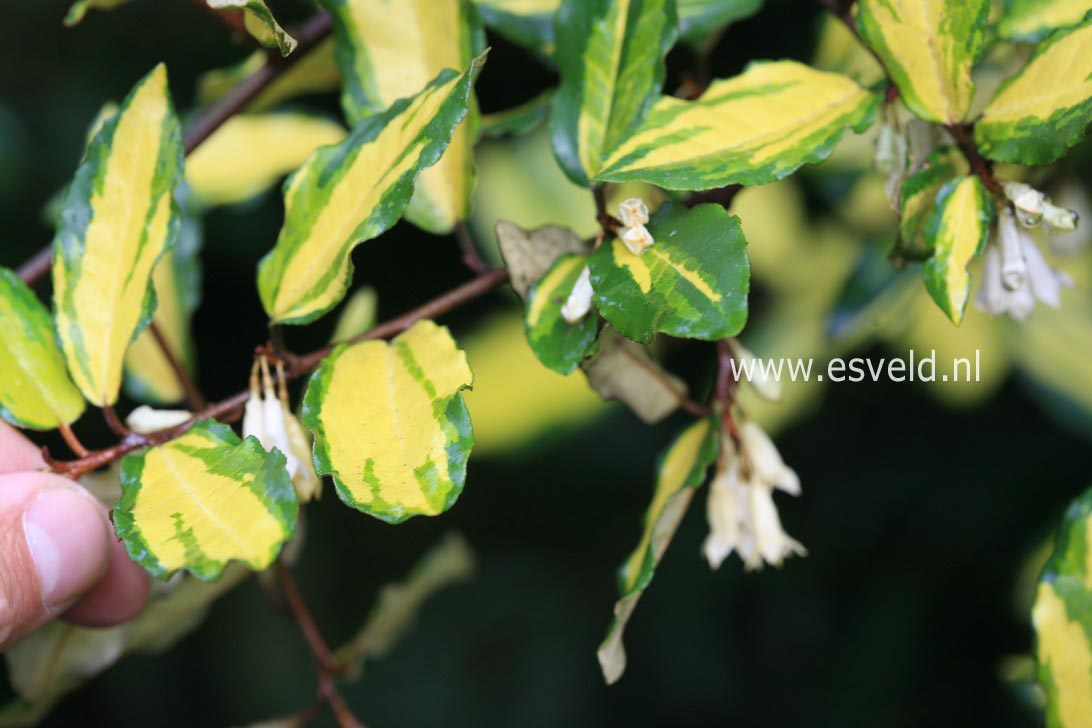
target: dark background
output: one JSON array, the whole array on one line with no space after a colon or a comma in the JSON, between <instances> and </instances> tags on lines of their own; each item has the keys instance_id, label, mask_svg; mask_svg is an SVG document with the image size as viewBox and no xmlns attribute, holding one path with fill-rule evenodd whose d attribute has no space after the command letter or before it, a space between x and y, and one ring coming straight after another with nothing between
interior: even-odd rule
<instances>
[{"instance_id":1,"label":"dark background","mask_svg":"<svg viewBox=\"0 0 1092 728\"><path fill-rule=\"evenodd\" d=\"M713 574L698 553L706 531L701 498L691 510L626 633L630 667L618 686L604 687L594 655L615 598L614 572L633 546L650 493L653 460L685 417L649 429L621 409L594 425L513 459L472 458L466 491L451 513L391 527L345 508L332 494L309 509L310 536L298 570L302 586L331 642L338 643L362 621L380 585L399 578L445 530L460 529L480 557L476 577L433 598L415 628L389 657L368 665L362 680L344 690L349 703L369 726L748 725L1035 725L1039 720L997 673L1002 657L1030 652L1032 638L1019 576L1030 553L1046 539L1066 503L1089 484L1089 444L1050 421L1013 380L987 406L963 413L940 409L915 386L886 383L834 386L817 414L782 432L778 444L804 484L804 497L780 503L787 530L809 546L809 557L746 576L734 558ZM2 1L0 44L0 263L14 267L51 238L40 207L72 175L87 124L105 100L118 98L157 61L167 60L178 109L190 109L196 75L245 55L216 21L186 0L145 0L115 13L91 13L76 30L59 25L68 3ZM205 624L164 658L132 657L74 694L47 720L48 725L96 724L182 726L232 726L291 712L310 702L315 687L309 656L293 624L271 608L251 580L217 604ZM252 205L210 213L206 221L205 298L196 318L202 384L212 399L231 394L244 384L252 348L264 336L264 321L253 285L254 264L274 240L282 218L278 194ZM355 253L359 278L378 288L382 318L396 314L467 278L453 244L402 225ZM750 58L809 57L818 12L808 3L773 3L761 14L730 29L713 54L714 75L737 73ZM553 82L552 76L510 45L491 37L494 49L478 88L485 111L515 105ZM457 326L502 303L493 295L444 319ZM676 363L703 382L708 353L698 346ZM328 334L321 324L312 332L291 331L290 345L304 351ZM89 444L104 444L109 437L91 414L79 426ZM308 10L282 1L287 18ZM689 61L680 51L670 58L675 71ZM335 98L316 101L336 114Z\"/></svg>"}]
</instances>

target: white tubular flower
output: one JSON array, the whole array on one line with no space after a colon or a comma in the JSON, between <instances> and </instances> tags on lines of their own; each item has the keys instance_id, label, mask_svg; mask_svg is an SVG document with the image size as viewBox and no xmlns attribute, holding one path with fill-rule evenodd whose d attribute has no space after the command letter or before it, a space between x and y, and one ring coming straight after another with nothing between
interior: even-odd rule
<instances>
[{"instance_id":1,"label":"white tubular flower","mask_svg":"<svg viewBox=\"0 0 1092 728\"><path fill-rule=\"evenodd\" d=\"M306 432L289 409L282 367L278 362L277 381L279 386L275 389L274 382L267 361L263 356L253 367L250 383L250 396L245 406L242 428L243 437L254 436L266 450L278 449L285 457L287 471L302 504L321 494L321 482L310 464L311 442Z\"/></svg>"},{"instance_id":2,"label":"white tubular flower","mask_svg":"<svg viewBox=\"0 0 1092 728\"><path fill-rule=\"evenodd\" d=\"M1003 210L999 232L1002 239L1000 243L993 242L986 248L982 283L976 297L976 306L996 317L1007 312L1016 321L1024 321L1034 309L1037 300L1055 308L1061 305L1060 288L1073 286L1073 282L1067 275L1054 269L1049 265L1028 231L1012 226L1016 233L1015 251L1007 250L1004 235L1005 212ZM1005 270L1006 256L1018 256L1023 272L1018 285L1012 286Z\"/></svg>"},{"instance_id":3,"label":"white tubular flower","mask_svg":"<svg viewBox=\"0 0 1092 728\"><path fill-rule=\"evenodd\" d=\"M806 555L806 549L784 532L773 497L774 488L796 495L800 493L800 484L795 472L785 466L772 442L756 424L746 423L741 430L742 452L737 454L729 439L725 437L722 447L725 455L710 487L707 500L707 515L710 531L702 550L714 570L734 551L738 553L747 570L760 569L766 563L779 566L785 558L794 554Z\"/></svg>"},{"instance_id":4,"label":"white tubular flower","mask_svg":"<svg viewBox=\"0 0 1092 728\"><path fill-rule=\"evenodd\" d=\"M618 215L619 219L625 227L645 226L650 220L649 210L645 202L639 198L628 198L620 203Z\"/></svg>"},{"instance_id":5,"label":"white tubular flower","mask_svg":"<svg viewBox=\"0 0 1092 728\"><path fill-rule=\"evenodd\" d=\"M745 422L740 430L740 434L744 450L750 458L756 478L771 489L776 488L795 496L801 492L799 479L795 471L785 465L775 445L762 428L753 422Z\"/></svg>"},{"instance_id":6,"label":"white tubular flower","mask_svg":"<svg viewBox=\"0 0 1092 728\"><path fill-rule=\"evenodd\" d=\"M745 371L750 373L750 377L747 381L763 399L772 402L780 402L782 394L781 382L772 377L766 367L762 366L753 354L735 339L730 339L729 344L732 354L738 364L737 371Z\"/></svg>"},{"instance_id":7,"label":"white tubular flower","mask_svg":"<svg viewBox=\"0 0 1092 728\"><path fill-rule=\"evenodd\" d=\"M590 268L586 265L581 272L570 294L561 310L562 316L568 324L575 324L586 316L590 310L594 292L590 280Z\"/></svg>"},{"instance_id":8,"label":"white tubular flower","mask_svg":"<svg viewBox=\"0 0 1092 728\"><path fill-rule=\"evenodd\" d=\"M898 133L892 124L884 122L881 126L875 141L873 163L876 170L880 173L886 175L892 175L902 172L905 165L906 149L906 139Z\"/></svg>"},{"instance_id":9,"label":"white tubular flower","mask_svg":"<svg viewBox=\"0 0 1092 728\"><path fill-rule=\"evenodd\" d=\"M1015 209L1017 218L1022 226L1032 228L1037 227L1043 220L1044 208L1047 203L1046 195L1026 184L1013 181L1007 181L1002 184L1005 195L1012 203Z\"/></svg>"},{"instance_id":10,"label":"white tubular flower","mask_svg":"<svg viewBox=\"0 0 1092 728\"><path fill-rule=\"evenodd\" d=\"M1017 227L1013 214L1007 207L1003 207L999 213L998 226L998 237L1001 259L1001 280L1006 290L1015 291L1022 287L1026 279L1027 269L1022 249L1021 238L1022 231Z\"/></svg>"},{"instance_id":11,"label":"white tubular flower","mask_svg":"<svg viewBox=\"0 0 1092 728\"><path fill-rule=\"evenodd\" d=\"M193 415L187 410L157 410L144 404L133 410L126 419L126 424L129 429L138 434L145 435L164 429L179 425L189 420Z\"/></svg>"},{"instance_id":12,"label":"white tubular flower","mask_svg":"<svg viewBox=\"0 0 1092 728\"><path fill-rule=\"evenodd\" d=\"M1060 232L1072 232L1076 230L1079 217L1076 211L1055 205L1047 201L1044 206L1043 220L1052 228Z\"/></svg>"},{"instance_id":13,"label":"white tubular flower","mask_svg":"<svg viewBox=\"0 0 1092 728\"><path fill-rule=\"evenodd\" d=\"M654 242L653 238L647 229L642 223L634 226L625 227L619 232L619 236L629 251L635 255L639 255L652 246Z\"/></svg>"}]
</instances>

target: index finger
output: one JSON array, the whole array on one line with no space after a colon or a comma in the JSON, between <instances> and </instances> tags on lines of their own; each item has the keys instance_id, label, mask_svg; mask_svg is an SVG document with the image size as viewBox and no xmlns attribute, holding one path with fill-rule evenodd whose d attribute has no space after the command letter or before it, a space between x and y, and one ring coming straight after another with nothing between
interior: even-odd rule
<instances>
[{"instance_id":1,"label":"index finger","mask_svg":"<svg viewBox=\"0 0 1092 728\"><path fill-rule=\"evenodd\" d=\"M39 470L43 469L45 465L40 449L29 440L20 432L6 422L0 421L0 475L26 471Z\"/></svg>"}]
</instances>

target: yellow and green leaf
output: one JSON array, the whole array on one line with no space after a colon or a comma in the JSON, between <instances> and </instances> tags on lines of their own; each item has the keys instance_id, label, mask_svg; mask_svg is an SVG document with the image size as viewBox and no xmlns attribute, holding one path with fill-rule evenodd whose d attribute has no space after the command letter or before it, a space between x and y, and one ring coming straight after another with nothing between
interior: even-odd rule
<instances>
[{"instance_id":1,"label":"yellow and green leaf","mask_svg":"<svg viewBox=\"0 0 1092 728\"><path fill-rule=\"evenodd\" d=\"M684 338L714 340L737 335L746 322L750 271L745 241L738 217L730 215L720 205L705 203L688 210L677 205L665 204L652 217L647 228L656 242L640 255L634 255L618 237L600 246L590 258L591 278L595 302L601 314L619 334L636 341L649 342L657 332Z\"/></svg>"},{"instance_id":2,"label":"yellow and green leaf","mask_svg":"<svg viewBox=\"0 0 1092 728\"><path fill-rule=\"evenodd\" d=\"M548 118L553 96L553 90L547 90L526 102L510 108L482 116L481 125L481 137L488 139L493 139L509 136L519 136L535 130Z\"/></svg>"},{"instance_id":3,"label":"yellow and green leaf","mask_svg":"<svg viewBox=\"0 0 1092 728\"><path fill-rule=\"evenodd\" d=\"M763 4L763 0L677 0L679 20L680 40L689 43L696 43L723 30L729 24L746 18L757 13Z\"/></svg>"},{"instance_id":4,"label":"yellow and green leaf","mask_svg":"<svg viewBox=\"0 0 1092 728\"><path fill-rule=\"evenodd\" d=\"M996 26L998 35L1005 39L1028 42L1037 42L1056 30L1071 27L1081 22L1092 9L1092 3L1087 0L1006 0L1003 13Z\"/></svg>"},{"instance_id":5,"label":"yellow and green leaf","mask_svg":"<svg viewBox=\"0 0 1092 728\"><path fill-rule=\"evenodd\" d=\"M562 0L473 0L478 12L487 26L499 35L544 57L552 57L554 45L554 17Z\"/></svg>"},{"instance_id":6,"label":"yellow and green leaf","mask_svg":"<svg viewBox=\"0 0 1092 728\"><path fill-rule=\"evenodd\" d=\"M900 233L903 250L927 250L924 233L925 227L932 214L937 194L945 183L968 172L968 166L964 156L953 148L945 147L932 153L923 168L907 177L901 186L899 203Z\"/></svg>"},{"instance_id":7,"label":"yellow and green leaf","mask_svg":"<svg viewBox=\"0 0 1092 728\"><path fill-rule=\"evenodd\" d=\"M84 399L69 377L63 357L55 342L52 320L47 309L16 273L0 266L0 417L19 427L46 430L75 421L84 411Z\"/></svg>"},{"instance_id":8,"label":"yellow and green leaf","mask_svg":"<svg viewBox=\"0 0 1092 728\"><path fill-rule=\"evenodd\" d=\"M340 343L364 333L376 325L377 294L374 288L368 287L361 287L350 296L342 308L330 339L330 343Z\"/></svg>"},{"instance_id":9,"label":"yellow and green leaf","mask_svg":"<svg viewBox=\"0 0 1092 728\"><path fill-rule=\"evenodd\" d=\"M454 131L467 112L472 82L485 58L481 56L462 74L446 70L415 96L395 102L388 110L360 121L341 144L318 149L285 185L285 222L275 247L260 263L257 286L266 311L274 323L304 324L322 315L343 298L353 274L349 254L356 245L379 235L396 223L409 201L417 174L440 159Z\"/></svg>"},{"instance_id":10,"label":"yellow and green leaf","mask_svg":"<svg viewBox=\"0 0 1092 728\"><path fill-rule=\"evenodd\" d=\"M690 426L678 436L661 456L657 469L657 480L653 498L645 517L643 533L637 547L619 571L620 598L614 606L614 619L598 651L598 658L607 684L614 683L622 676L626 666L626 657L622 639L625 627L643 592L650 584L657 566L674 535L692 499L694 490L704 482L708 467L716 458L718 430L710 418L704 418Z\"/></svg>"},{"instance_id":11,"label":"yellow and green leaf","mask_svg":"<svg viewBox=\"0 0 1092 728\"><path fill-rule=\"evenodd\" d=\"M560 6L555 22L556 41L555 58L561 79L554 101L551 123L553 148L560 165L574 182L586 185L597 176L608 153L628 138L660 95L665 75L664 58L676 39L678 23L675 0L565 0Z\"/></svg>"},{"instance_id":12,"label":"yellow and green leaf","mask_svg":"<svg viewBox=\"0 0 1092 728\"><path fill-rule=\"evenodd\" d=\"M427 84L445 69L464 70L484 49L484 35L479 18L470 0L321 0L333 18L336 43L335 54L343 76L342 105L350 125L388 108L391 104ZM444 235L467 216L473 179L472 150L480 125L476 105L472 96L467 120L456 128L440 161L419 175L413 197L404 214L407 220L430 232Z\"/></svg>"},{"instance_id":13,"label":"yellow and green leaf","mask_svg":"<svg viewBox=\"0 0 1092 728\"><path fill-rule=\"evenodd\" d=\"M1055 537L1054 549L1040 579L1032 616L1036 634L1036 652L1038 663L1038 676L1047 698L1045 725L1049 728L1075 728L1087 725L1092 712L1092 490L1088 490L1071 504Z\"/></svg>"},{"instance_id":14,"label":"yellow and green leaf","mask_svg":"<svg viewBox=\"0 0 1092 728\"><path fill-rule=\"evenodd\" d=\"M1092 117L1092 52L1092 17L1073 29L1059 31L1041 43L1023 69L1003 83L975 125L975 139L982 153L995 161L1025 164L1045 164L1061 158L1067 150L1081 140Z\"/></svg>"},{"instance_id":15,"label":"yellow and green leaf","mask_svg":"<svg viewBox=\"0 0 1092 728\"><path fill-rule=\"evenodd\" d=\"M926 242L933 252L923 267L923 276L926 288L941 310L957 325L961 322L970 291L971 278L966 269L972 259L980 253L985 246L994 212L993 202L977 175L968 175L949 181L937 193L934 210L925 227Z\"/></svg>"},{"instance_id":16,"label":"yellow and green leaf","mask_svg":"<svg viewBox=\"0 0 1092 728\"><path fill-rule=\"evenodd\" d=\"M339 89L341 85L341 76L334 57L334 40L329 38L294 60L292 64L282 69L274 79L245 107L246 111L254 113L270 109L285 101L304 95L323 93ZM205 73L198 79L197 90L198 101L202 106L214 103L264 66L268 57L264 51L256 51L241 62Z\"/></svg>"},{"instance_id":17,"label":"yellow and green leaf","mask_svg":"<svg viewBox=\"0 0 1092 728\"><path fill-rule=\"evenodd\" d=\"M129 2L129 0L76 0L70 7L68 12L64 20L64 24L70 27L75 25L82 21L88 11L92 9L109 10L113 9Z\"/></svg>"},{"instance_id":18,"label":"yellow and green leaf","mask_svg":"<svg viewBox=\"0 0 1092 728\"><path fill-rule=\"evenodd\" d=\"M580 254L566 254L556 260L552 267L530 290L527 301L525 321L527 339L533 352L543 365L561 374L569 374L595 349L598 331L597 318L594 311L590 311L581 319L573 324L566 321L562 314L562 309L588 262L588 256Z\"/></svg>"},{"instance_id":19,"label":"yellow and green leaf","mask_svg":"<svg viewBox=\"0 0 1092 728\"><path fill-rule=\"evenodd\" d=\"M301 112L279 112L263 114L245 114L232 117L188 157L186 164L186 179L196 204L206 206L232 204L245 201L270 188L281 178L299 168L318 147L339 143L346 135L344 128L336 122L323 117Z\"/></svg>"},{"instance_id":20,"label":"yellow and green leaf","mask_svg":"<svg viewBox=\"0 0 1092 728\"><path fill-rule=\"evenodd\" d=\"M643 181L669 189L702 190L733 184L758 185L785 177L805 163L817 163L828 157L848 126L861 131L873 122L878 97L845 76L816 70L795 61L755 62L736 78L715 81L696 102L665 96L659 99L636 130L609 155L595 179L609 182Z\"/></svg>"},{"instance_id":21,"label":"yellow and green leaf","mask_svg":"<svg viewBox=\"0 0 1092 728\"><path fill-rule=\"evenodd\" d=\"M264 47L275 49L283 56L289 55L298 45L297 41L282 28L276 20L264 0L206 0L208 7L220 11L241 11L245 28L250 35Z\"/></svg>"},{"instance_id":22,"label":"yellow and green leaf","mask_svg":"<svg viewBox=\"0 0 1092 728\"><path fill-rule=\"evenodd\" d=\"M368 341L336 347L310 378L304 400L302 421L315 437L314 458L316 473L332 476L339 496L348 505L388 523L398 523L417 515L438 515L452 506L464 487L467 460L474 441L469 416L460 392L474 380L464 352L458 348L447 329L426 320L419 322L390 342Z\"/></svg>"},{"instance_id":23,"label":"yellow and green leaf","mask_svg":"<svg viewBox=\"0 0 1092 728\"><path fill-rule=\"evenodd\" d=\"M181 219L173 193L182 176L183 156L180 127L169 95L166 68L161 64L135 86L116 115L105 122L90 144L65 197L54 242L53 278L56 331L73 380L87 399L95 405L113 405L119 392L125 352L137 334L149 324L156 304L150 281L156 263L178 234Z\"/></svg>"},{"instance_id":24,"label":"yellow and green leaf","mask_svg":"<svg viewBox=\"0 0 1092 728\"><path fill-rule=\"evenodd\" d=\"M242 442L227 425L211 420L200 420L182 437L123 459L121 471L122 497L112 514L115 527L131 558L160 579L182 568L207 581L218 577L230 561L239 561L254 570L264 570L278 556L281 545L295 533L298 503L286 469L284 455L277 450L266 452L253 436Z\"/></svg>"},{"instance_id":25,"label":"yellow and green leaf","mask_svg":"<svg viewBox=\"0 0 1092 728\"><path fill-rule=\"evenodd\" d=\"M954 123L963 121L970 111L974 93L971 71L982 50L990 0L861 0L857 17L857 27L863 39L879 56L909 109L922 119L939 123Z\"/></svg>"},{"instance_id":26,"label":"yellow and green leaf","mask_svg":"<svg viewBox=\"0 0 1092 728\"><path fill-rule=\"evenodd\" d=\"M190 324L201 297L201 275L200 252L203 240L202 222L193 211L185 210L182 214L180 233L172 248L164 254L154 269L152 281L157 303L153 321L174 355L192 377L196 369L196 355ZM151 331L145 330L138 335L125 355L125 389L134 399L159 404L170 404L182 400L186 394L177 376Z\"/></svg>"}]
</instances>

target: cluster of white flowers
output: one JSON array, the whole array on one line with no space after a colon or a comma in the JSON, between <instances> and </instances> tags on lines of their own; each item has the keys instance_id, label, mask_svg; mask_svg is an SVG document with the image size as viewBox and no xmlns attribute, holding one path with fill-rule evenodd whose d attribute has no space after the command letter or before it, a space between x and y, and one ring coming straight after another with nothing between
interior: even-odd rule
<instances>
[{"instance_id":1,"label":"cluster of white flowers","mask_svg":"<svg viewBox=\"0 0 1092 728\"><path fill-rule=\"evenodd\" d=\"M619 205L619 219L624 225L617 235L633 254L640 255L652 245L654 240L645 226L649 220L649 211L645 202L638 198L628 198ZM591 309L593 290L591 283L589 266L585 266L581 272L561 310L561 315L568 324L574 324L583 319Z\"/></svg>"},{"instance_id":2,"label":"cluster of white flowers","mask_svg":"<svg viewBox=\"0 0 1092 728\"><path fill-rule=\"evenodd\" d=\"M707 501L707 515L710 531L702 550L714 570L734 551L738 553L747 570L761 569L765 562L778 567L786 557L796 554L806 555L806 549L783 530L773 496L774 490L781 490L792 495L800 495L800 482L795 472L784 464L774 444L757 424L748 421L740 429L741 447L737 450L730 437L724 436L717 472L711 484Z\"/></svg>"},{"instance_id":3,"label":"cluster of white flowers","mask_svg":"<svg viewBox=\"0 0 1092 728\"><path fill-rule=\"evenodd\" d=\"M285 456L286 468L301 503L305 503L320 496L322 483L311 466L311 445L309 435L289 409L282 364L277 363L276 388L267 360L261 356L252 369L250 384L250 397L246 403L242 426L243 438L254 435L266 450L277 449Z\"/></svg>"},{"instance_id":4,"label":"cluster of white flowers","mask_svg":"<svg viewBox=\"0 0 1092 728\"><path fill-rule=\"evenodd\" d=\"M1068 233L1076 229L1077 213L1054 205L1043 193L1023 183L1004 182L1004 192L1013 207L1003 206L998 215L997 233L985 250L983 280L976 299L977 307L995 316L1007 313L1019 322L1025 320L1039 301L1057 309L1061 303L1061 288L1074 285L1070 277L1049 265L1029 231L1045 222L1051 229Z\"/></svg>"}]
</instances>

